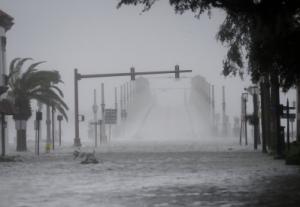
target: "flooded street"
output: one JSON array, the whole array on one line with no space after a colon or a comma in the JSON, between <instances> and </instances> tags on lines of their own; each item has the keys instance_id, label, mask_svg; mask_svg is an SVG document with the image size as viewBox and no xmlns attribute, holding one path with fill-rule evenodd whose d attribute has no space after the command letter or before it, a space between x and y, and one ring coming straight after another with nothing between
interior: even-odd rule
<instances>
[{"instance_id":1,"label":"flooded street","mask_svg":"<svg viewBox=\"0 0 300 207\"><path fill-rule=\"evenodd\" d=\"M0 207L212 207L300 207L300 166L286 166L284 159L273 159L286 157L289 162L297 163L300 159L300 33L300 1L286 0L171 0L167 1L149 0L82 1L76 0L53 1L49 0L1 0L0 17Z\"/></svg>"},{"instance_id":2,"label":"flooded street","mask_svg":"<svg viewBox=\"0 0 300 207\"><path fill-rule=\"evenodd\" d=\"M76 207L83 206L126 206L130 207L149 206L253 206L297 206L300 202L300 172L298 167L286 166L282 160L274 160L269 156L264 155L259 152L254 152L247 148L233 145L223 145L216 147L207 143L201 144L196 142L187 144L179 143L143 143L118 143L99 149L95 154L101 163L94 165L82 165L78 159L73 160L72 148L57 151L56 153L47 155L43 154L38 158L28 153L24 154L25 162L11 163L0 163L0 206L9 207L68 206ZM82 150L91 151L92 149L87 148Z\"/></svg>"}]
</instances>

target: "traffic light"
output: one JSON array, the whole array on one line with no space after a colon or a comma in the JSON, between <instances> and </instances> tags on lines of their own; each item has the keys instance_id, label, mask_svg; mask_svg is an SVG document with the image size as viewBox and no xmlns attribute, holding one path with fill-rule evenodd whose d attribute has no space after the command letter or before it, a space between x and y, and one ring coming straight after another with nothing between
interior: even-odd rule
<instances>
[{"instance_id":1,"label":"traffic light","mask_svg":"<svg viewBox=\"0 0 300 207\"><path fill-rule=\"evenodd\" d=\"M130 68L131 77L131 81L134 81L135 79L135 68L133 67Z\"/></svg>"},{"instance_id":2,"label":"traffic light","mask_svg":"<svg viewBox=\"0 0 300 207\"><path fill-rule=\"evenodd\" d=\"M180 75L179 77L179 65L175 65L175 78L178 79L179 79Z\"/></svg>"}]
</instances>

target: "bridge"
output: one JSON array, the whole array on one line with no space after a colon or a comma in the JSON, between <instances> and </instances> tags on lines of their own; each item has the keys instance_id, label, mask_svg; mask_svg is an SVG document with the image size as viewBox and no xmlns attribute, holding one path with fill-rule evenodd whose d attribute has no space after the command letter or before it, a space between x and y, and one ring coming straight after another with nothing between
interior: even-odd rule
<instances>
[{"instance_id":1,"label":"bridge","mask_svg":"<svg viewBox=\"0 0 300 207\"><path fill-rule=\"evenodd\" d=\"M227 127L228 136L232 136L231 131L228 124L225 124L218 119L215 108L214 86L208 82L205 78L199 75L195 76L192 75L183 77L158 76L147 78L143 76L136 79L132 77L132 73L124 73L120 75L131 75L131 81L123 83L119 86L115 86L115 96L114 103L106 103L104 97L109 91L104 92L104 85L101 89L101 104L97 105L95 101L93 107L94 118L90 118L90 128L89 136L95 140L95 147L99 142L104 144L113 137L114 140L130 139L133 140L167 140L171 141L194 140L213 141L212 137L216 137L220 134L224 135L224 126ZM175 71L167 71L154 74L161 74L172 73ZM139 75L152 74L154 72L144 72ZM104 108L108 105L114 105L114 108ZM108 120L101 120L94 117L103 117ZM99 75L96 77L108 77L108 75ZM81 75L81 77L95 77L91 75L85 76ZM224 112L223 116L229 117ZM79 143L75 140L74 145ZM101 108L100 112L97 108ZM228 121L228 118L223 120Z\"/></svg>"}]
</instances>

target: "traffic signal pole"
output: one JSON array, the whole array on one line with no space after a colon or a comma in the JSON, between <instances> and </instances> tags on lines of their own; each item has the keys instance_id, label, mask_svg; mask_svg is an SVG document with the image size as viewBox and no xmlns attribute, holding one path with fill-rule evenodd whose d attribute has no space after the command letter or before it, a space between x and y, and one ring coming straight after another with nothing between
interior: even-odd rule
<instances>
[{"instance_id":1,"label":"traffic signal pole","mask_svg":"<svg viewBox=\"0 0 300 207\"><path fill-rule=\"evenodd\" d=\"M74 69L74 105L75 117L74 121L75 131L74 146L81 146L81 143L79 133L79 122L78 118L79 114L78 99L78 81L82 79L93 78L115 77L124 76L130 76L131 80L135 80L135 76L138 75L146 75L165 74L174 73L177 80L180 76L180 73L192 72L192 70L180 70L178 65L175 65L175 70L157 71L137 72L136 73L134 68L131 68L129 73L118 73L98 74L87 74L83 75L79 73L77 69Z\"/></svg>"},{"instance_id":2,"label":"traffic signal pole","mask_svg":"<svg viewBox=\"0 0 300 207\"><path fill-rule=\"evenodd\" d=\"M78 101L78 82L81 78L81 75L79 74L77 69L75 69L74 72L74 103L75 119L74 118L75 126L75 131L74 146L81 146L81 143L79 135L79 122L78 117L79 119Z\"/></svg>"}]
</instances>

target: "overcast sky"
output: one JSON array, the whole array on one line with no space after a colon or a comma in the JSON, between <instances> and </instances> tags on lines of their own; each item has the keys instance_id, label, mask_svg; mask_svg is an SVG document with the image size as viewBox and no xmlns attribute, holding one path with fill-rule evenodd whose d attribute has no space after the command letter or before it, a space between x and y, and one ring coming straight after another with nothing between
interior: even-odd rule
<instances>
[{"instance_id":1,"label":"overcast sky","mask_svg":"<svg viewBox=\"0 0 300 207\"><path fill-rule=\"evenodd\" d=\"M227 111L232 115L240 116L240 94L244 87L250 85L237 78L225 78L221 76L222 61L226 54L226 49L215 38L216 33L225 16L221 11L214 11L210 20L205 14L200 19L196 19L192 13L181 15L176 14L166 1L160 1L148 12L141 14L142 7L124 7L116 10L117 0L5 0L1 0L1 9L14 17L15 24L7 34L7 58L9 63L14 57L31 57L38 61L45 60L44 69L56 69L60 72L65 83L62 87L65 93L66 100L70 107L70 116L73 111L73 71L76 67L81 74L94 73L128 72L131 66L135 67L136 71L159 70L173 70L175 65L179 64L181 69L193 69L193 75L202 75L211 83L216 85L216 110L221 111L221 86L225 84L227 93ZM80 81L80 94L86 96L80 102L80 108L81 112L91 111L93 88L100 88L100 79ZM107 93L114 92L109 87L118 86L130 78L115 79L110 78L103 80L108 87Z\"/></svg>"}]
</instances>

